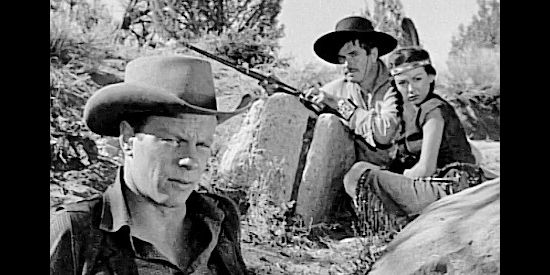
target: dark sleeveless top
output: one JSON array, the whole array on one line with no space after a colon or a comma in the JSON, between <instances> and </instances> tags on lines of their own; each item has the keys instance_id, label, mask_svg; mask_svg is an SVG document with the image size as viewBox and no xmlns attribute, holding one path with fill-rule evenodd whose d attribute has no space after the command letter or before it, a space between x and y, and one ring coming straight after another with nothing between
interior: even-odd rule
<instances>
[{"instance_id":1,"label":"dark sleeveless top","mask_svg":"<svg viewBox=\"0 0 550 275\"><path fill-rule=\"evenodd\" d=\"M414 166L418 161L421 152L423 135L422 128L426 122L428 115L435 110L439 110L443 118L444 122L443 134L437 160L437 168L441 168L448 164L455 162L471 163L475 163L475 158L473 154L464 129L452 106L438 95L431 92L416 111L411 103L405 103L403 107L403 125L400 137L397 141L398 145L397 159L390 169L402 173L403 169L408 169Z\"/></svg>"}]
</instances>

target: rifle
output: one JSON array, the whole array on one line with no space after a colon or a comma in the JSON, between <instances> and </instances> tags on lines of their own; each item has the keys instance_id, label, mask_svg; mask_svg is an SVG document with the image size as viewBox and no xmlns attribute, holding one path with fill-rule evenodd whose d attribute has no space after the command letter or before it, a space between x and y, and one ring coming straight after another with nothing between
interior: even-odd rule
<instances>
[{"instance_id":1,"label":"rifle","mask_svg":"<svg viewBox=\"0 0 550 275\"><path fill-rule=\"evenodd\" d=\"M340 113L332 108L326 105L321 106L310 101L303 97L303 95L301 91L281 81L270 76L266 76L262 74L231 61L225 59L203 50L188 43L183 41L179 42L184 46L209 58L219 62L236 70L261 82L266 81L277 84L280 87L277 91L299 97L299 99L304 106L312 111L317 114L324 113L331 113L341 117Z\"/></svg>"},{"instance_id":2,"label":"rifle","mask_svg":"<svg viewBox=\"0 0 550 275\"><path fill-rule=\"evenodd\" d=\"M251 77L261 82L266 81L277 84L279 87L278 92L282 92L290 95L297 96L305 107L311 110L316 114L325 113L329 113L337 115L341 117L339 112L325 105L321 106L314 103L304 98L301 91L279 80L270 76L266 76L236 63L223 58L196 47L184 41L179 41L182 45L209 58L219 62L234 69L243 74Z\"/></svg>"}]
</instances>

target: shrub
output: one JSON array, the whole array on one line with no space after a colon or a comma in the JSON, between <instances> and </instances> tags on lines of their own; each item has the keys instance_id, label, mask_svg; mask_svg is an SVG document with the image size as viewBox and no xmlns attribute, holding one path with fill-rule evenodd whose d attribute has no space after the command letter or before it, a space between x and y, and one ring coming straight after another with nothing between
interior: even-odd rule
<instances>
[{"instance_id":1,"label":"shrub","mask_svg":"<svg viewBox=\"0 0 550 275\"><path fill-rule=\"evenodd\" d=\"M50 9L50 53L51 61L55 63L67 64L71 61L77 60L85 65L95 67L98 61L104 58L108 53L112 51L113 34L116 30L116 25L112 23L111 17L104 6L95 4L92 6L85 1L77 2L64 0L53 2Z\"/></svg>"},{"instance_id":2,"label":"shrub","mask_svg":"<svg viewBox=\"0 0 550 275\"><path fill-rule=\"evenodd\" d=\"M114 178L117 160L117 151L112 155L105 155L104 143L96 141L105 140L89 131L82 120L83 108L86 101L100 86L92 80L89 72L95 70L103 59L111 53L112 49L110 36L114 28L103 6L91 6L85 1L62 1L51 1L50 16L50 155L51 159L50 176L50 183L61 187L67 193L80 197L86 197L105 189L105 180ZM54 204L63 203L63 200L56 200ZM81 187L86 186L92 188L87 191Z\"/></svg>"},{"instance_id":3,"label":"shrub","mask_svg":"<svg viewBox=\"0 0 550 275\"><path fill-rule=\"evenodd\" d=\"M455 55L450 55L447 63L448 73L442 77L451 85L461 88L465 88L487 86L500 87L500 52L499 48L492 49L484 48L468 47L468 48Z\"/></svg>"}]
</instances>

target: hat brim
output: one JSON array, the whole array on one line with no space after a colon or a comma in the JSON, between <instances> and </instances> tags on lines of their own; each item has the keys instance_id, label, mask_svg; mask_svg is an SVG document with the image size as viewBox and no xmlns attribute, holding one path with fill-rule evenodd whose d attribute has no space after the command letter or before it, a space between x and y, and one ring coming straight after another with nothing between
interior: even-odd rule
<instances>
[{"instance_id":1,"label":"hat brim","mask_svg":"<svg viewBox=\"0 0 550 275\"><path fill-rule=\"evenodd\" d=\"M119 83L104 87L96 92L87 102L83 116L85 122L89 129L98 134L108 136L119 136L119 125L122 120L134 117L155 115L162 116L174 116L181 113L188 113L210 115L215 115L219 124L230 118L247 110L252 104L254 100L250 95L245 95L236 109L229 111L220 111L206 108L194 105L182 99L171 93L159 93L150 87L146 87L124 83Z\"/></svg>"},{"instance_id":2,"label":"hat brim","mask_svg":"<svg viewBox=\"0 0 550 275\"><path fill-rule=\"evenodd\" d=\"M319 57L328 62L334 64L340 64L338 61L338 53L341 48L346 42L355 37L361 36L366 41L370 42L377 47L379 56L382 56L392 51L397 45L397 40L393 37L385 33L374 31L363 32L347 30L343 30L341 31L336 31L328 33L320 37L314 44L314 51Z\"/></svg>"}]
</instances>

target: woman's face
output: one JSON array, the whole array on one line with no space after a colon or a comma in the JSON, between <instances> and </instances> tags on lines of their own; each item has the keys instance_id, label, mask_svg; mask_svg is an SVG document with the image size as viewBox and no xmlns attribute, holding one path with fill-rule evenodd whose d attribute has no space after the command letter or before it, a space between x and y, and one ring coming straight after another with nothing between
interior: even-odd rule
<instances>
[{"instance_id":1,"label":"woman's face","mask_svg":"<svg viewBox=\"0 0 550 275\"><path fill-rule=\"evenodd\" d=\"M428 94L430 89L430 85L435 79L435 75L428 75L424 67L420 67L402 73L394 76L394 80L397 88L402 95L405 101L407 101L417 105L424 101Z\"/></svg>"}]
</instances>

